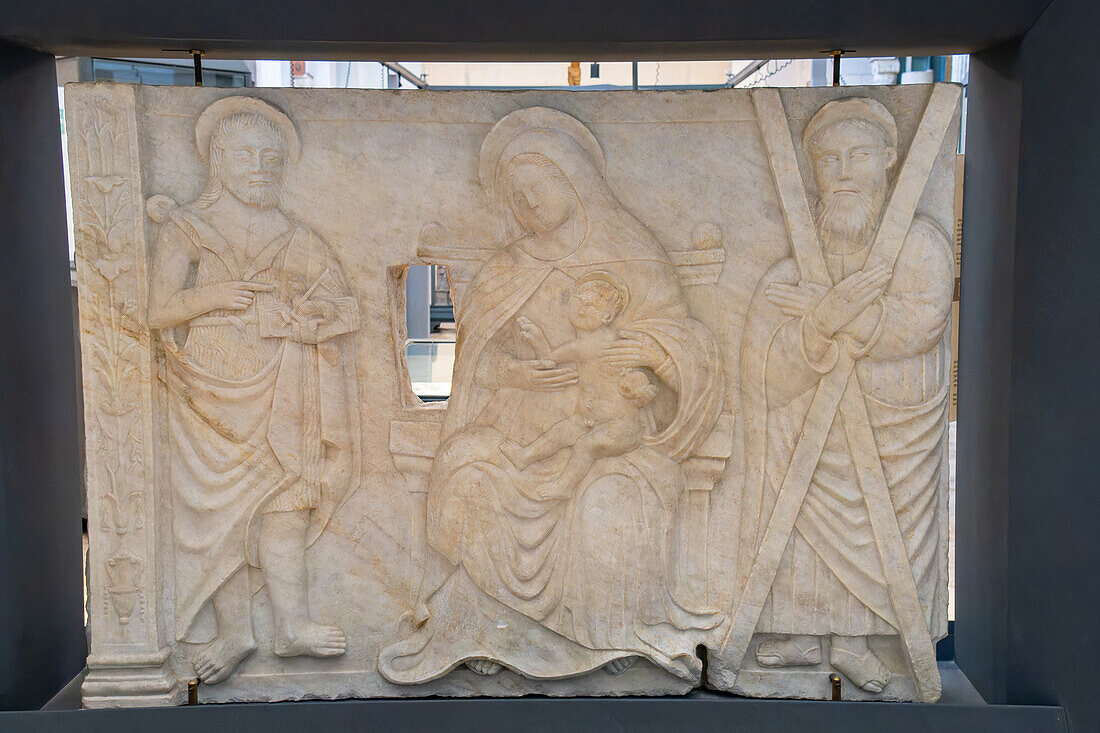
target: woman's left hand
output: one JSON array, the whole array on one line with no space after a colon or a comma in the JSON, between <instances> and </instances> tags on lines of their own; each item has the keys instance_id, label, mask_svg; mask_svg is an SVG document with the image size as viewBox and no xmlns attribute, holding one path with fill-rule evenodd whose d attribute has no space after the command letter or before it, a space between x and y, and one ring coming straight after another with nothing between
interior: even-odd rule
<instances>
[{"instance_id":1,"label":"woman's left hand","mask_svg":"<svg viewBox=\"0 0 1100 733\"><path fill-rule=\"evenodd\" d=\"M656 370L667 357L666 352L656 340L647 334L636 331L622 331L621 338L604 348L599 357L602 363L612 367L625 368L633 368L644 367Z\"/></svg>"}]
</instances>

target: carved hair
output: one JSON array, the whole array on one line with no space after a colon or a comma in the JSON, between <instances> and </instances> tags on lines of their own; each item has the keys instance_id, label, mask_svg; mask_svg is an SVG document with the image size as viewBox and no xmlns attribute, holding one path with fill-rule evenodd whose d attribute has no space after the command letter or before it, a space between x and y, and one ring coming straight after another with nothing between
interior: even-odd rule
<instances>
[{"instance_id":1,"label":"carved hair","mask_svg":"<svg viewBox=\"0 0 1100 733\"><path fill-rule=\"evenodd\" d=\"M619 315L626 307L630 300L629 290L623 281L617 276L606 270L595 270L579 278L573 288L577 288L589 283L594 283L602 297L614 303L615 316Z\"/></svg>"},{"instance_id":2,"label":"carved hair","mask_svg":"<svg viewBox=\"0 0 1100 733\"><path fill-rule=\"evenodd\" d=\"M831 129L837 125L842 123L850 125L864 131L877 135L888 149L896 149L896 144L892 142L887 132L883 130L882 125L863 118L854 117L845 119L838 119L825 126L818 128L807 141L807 150L812 154L822 137Z\"/></svg>"},{"instance_id":3,"label":"carved hair","mask_svg":"<svg viewBox=\"0 0 1100 733\"><path fill-rule=\"evenodd\" d=\"M220 171L224 161L224 139L231 134L256 127L260 128L272 134L285 152L287 145L285 134L275 122L265 115L253 112L237 112L225 116L218 123L211 137L208 158L209 177L202 193L195 201L193 205L198 208L206 208L213 204L222 194Z\"/></svg>"},{"instance_id":4,"label":"carved hair","mask_svg":"<svg viewBox=\"0 0 1100 733\"><path fill-rule=\"evenodd\" d=\"M874 130L882 139L886 147L896 150L898 145L898 132L896 120L893 115L881 102L867 97L853 97L829 102L821 107L808 123L803 135L803 147L809 152L824 131L841 122L849 122L865 130Z\"/></svg>"},{"instance_id":5,"label":"carved hair","mask_svg":"<svg viewBox=\"0 0 1100 733\"><path fill-rule=\"evenodd\" d=\"M622 312L624 305L623 299L621 293L609 282L602 280L590 280L576 285L577 289L584 287L589 287L598 295L601 305L609 308L612 320Z\"/></svg>"}]
</instances>

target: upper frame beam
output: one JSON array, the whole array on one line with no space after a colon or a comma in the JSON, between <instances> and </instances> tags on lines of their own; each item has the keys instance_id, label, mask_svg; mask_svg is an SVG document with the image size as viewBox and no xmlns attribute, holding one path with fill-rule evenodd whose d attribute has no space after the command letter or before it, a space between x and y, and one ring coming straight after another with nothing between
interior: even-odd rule
<instances>
[{"instance_id":1,"label":"upper frame beam","mask_svg":"<svg viewBox=\"0 0 1100 733\"><path fill-rule=\"evenodd\" d=\"M540 2L439 0L429 3L330 0L324 3L235 0L158 3L134 0L7 0L0 16L0 39L59 55L169 56L201 47L209 58L408 59L421 60L642 60L815 57L831 48L853 49L858 55L919 55L975 51L1024 34L1048 4L1048 0L1005 0L993 10L988 0L929 0L919 3L876 0L833 0L829 2L793 2L789 0L680 0L563 0Z\"/></svg>"}]
</instances>

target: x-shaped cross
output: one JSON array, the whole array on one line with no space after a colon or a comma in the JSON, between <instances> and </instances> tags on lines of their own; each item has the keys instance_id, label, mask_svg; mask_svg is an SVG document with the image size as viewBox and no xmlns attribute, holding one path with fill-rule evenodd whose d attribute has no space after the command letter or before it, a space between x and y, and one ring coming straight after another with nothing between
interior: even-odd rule
<instances>
[{"instance_id":1,"label":"x-shaped cross","mask_svg":"<svg viewBox=\"0 0 1100 733\"><path fill-rule=\"evenodd\" d=\"M859 381L854 371L856 361L847 348L841 348L836 366L819 381L751 571L718 654L739 670L758 623L838 410L868 513L906 658L922 701L936 701L941 694L941 681L931 640ZM830 287L834 284L827 268L778 89L756 89L752 97L771 164L795 258L803 281ZM938 84L933 89L878 228L865 268L881 263L892 269L913 220L915 211L951 122L959 97L959 87Z\"/></svg>"}]
</instances>

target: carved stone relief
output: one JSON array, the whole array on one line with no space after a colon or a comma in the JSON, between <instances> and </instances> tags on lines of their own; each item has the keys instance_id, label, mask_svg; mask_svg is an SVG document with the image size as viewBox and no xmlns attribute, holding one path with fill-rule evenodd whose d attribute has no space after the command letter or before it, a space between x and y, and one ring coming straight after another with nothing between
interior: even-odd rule
<instances>
[{"instance_id":1,"label":"carved stone relief","mask_svg":"<svg viewBox=\"0 0 1100 733\"><path fill-rule=\"evenodd\" d=\"M810 119L801 138L816 192L811 215L778 94L761 90L754 96L776 181L786 211L793 256L772 266L758 284L746 319L741 368L746 447L741 546L744 587L710 676L716 686L750 694L813 696L821 674L800 675L789 668L832 668L862 692L898 698L939 699L940 685L933 640L946 635L946 444L949 379L948 328L953 290L953 252L944 229L915 211L951 123L959 95L953 87L934 88L907 156L898 172L898 128L893 114L877 100L859 97L828 102ZM756 634L750 665L760 668L752 675L743 674L743 657Z\"/></svg>"},{"instance_id":2,"label":"carved stone relief","mask_svg":"<svg viewBox=\"0 0 1100 733\"><path fill-rule=\"evenodd\" d=\"M92 96L77 96L70 107L75 123L71 163L75 230L78 241L77 261L86 431L89 526L88 609L91 643L88 674L82 687L87 706L175 704L182 701L183 688L166 667L170 650L161 631L156 568L154 438L151 337L145 324L146 268L137 129L130 87L109 87Z\"/></svg>"},{"instance_id":3,"label":"carved stone relief","mask_svg":"<svg viewBox=\"0 0 1100 733\"><path fill-rule=\"evenodd\" d=\"M455 566L443 585L429 596L407 637L383 649L378 670L393 683L410 684L437 678L461 663L485 676L506 668L531 678L563 677L600 669L617 676L641 659L694 684L701 668L693 650L721 619L715 612L686 608L673 597L669 561L681 462L710 434L724 403L721 365L710 329L690 317L672 264L659 240L614 194L605 177L605 158L597 140L574 117L539 106L510 113L491 129L480 149L479 178L506 221L507 240L478 269L462 297L458 356L440 444L429 473L426 539ZM488 617L498 621L471 638L467 629Z\"/></svg>"},{"instance_id":4,"label":"carved stone relief","mask_svg":"<svg viewBox=\"0 0 1100 733\"><path fill-rule=\"evenodd\" d=\"M273 105L248 97L226 97L206 107L195 124L196 146L209 172L202 194L182 206L160 194L148 199L149 217L160 226L151 255L149 326L158 330L165 355L175 571L175 639L205 645L193 655L197 677L207 685L224 681L255 649L251 618L256 584L265 585L272 612L276 656L342 656L347 645L343 631L310 613L305 553L358 478L359 445L351 418L357 395L351 343L342 337L359 327L359 306L331 249L315 232L284 214L279 205L286 165L296 162L301 147L292 121Z\"/></svg>"},{"instance_id":5,"label":"carved stone relief","mask_svg":"<svg viewBox=\"0 0 1100 733\"><path fill-rule=\"evenodd\" d=\"M934 700L940 691L932 643L946 632L946 369L953 265L943 226L950 221L958 90L952 87L624 95L310 92L151 88L71 84L76 202L91 509L99 519L91 544L92 673L84 688L86 705L174 704L193 677L202 701L441 695L678 694L703 684L751 696L829 697L829 673L842 674L845 698ZM410 390L404 352L404 268L413 264L447 265L459 328L451 398L424 404ZM706 680L699 645L710 648Z\"/></svg>"}]
</instances>

